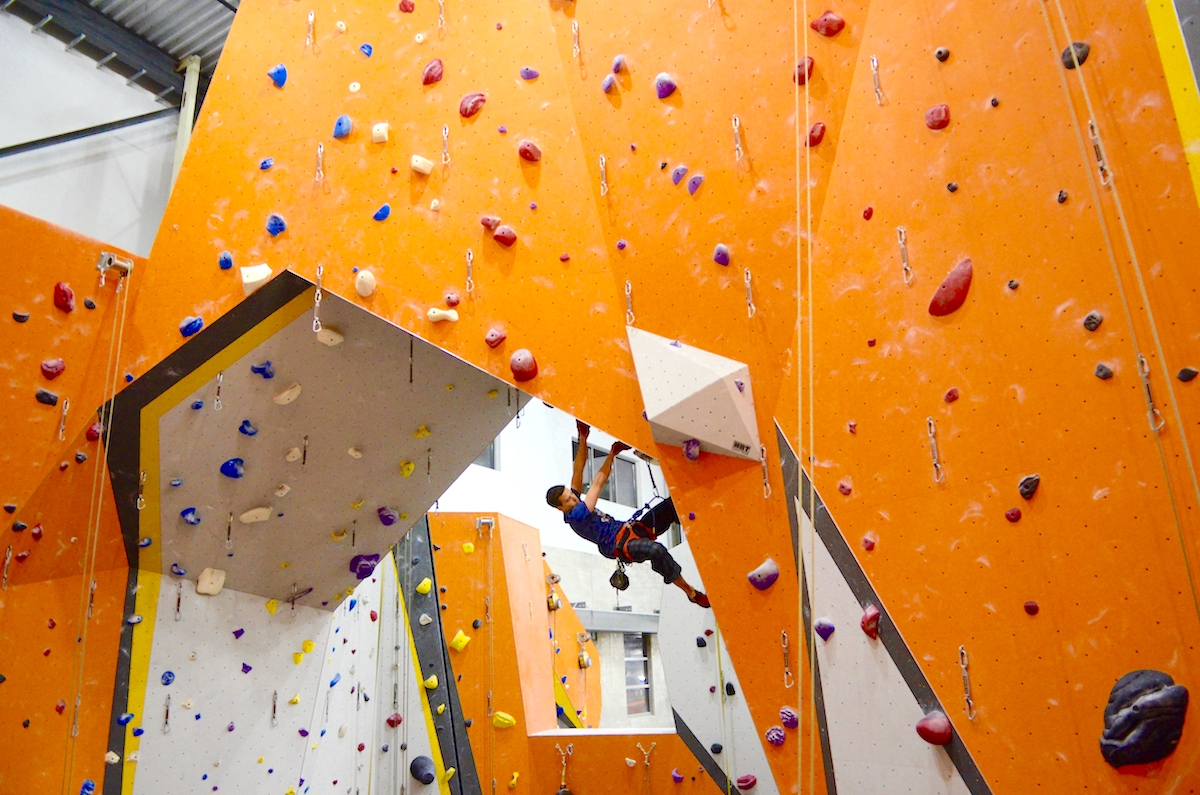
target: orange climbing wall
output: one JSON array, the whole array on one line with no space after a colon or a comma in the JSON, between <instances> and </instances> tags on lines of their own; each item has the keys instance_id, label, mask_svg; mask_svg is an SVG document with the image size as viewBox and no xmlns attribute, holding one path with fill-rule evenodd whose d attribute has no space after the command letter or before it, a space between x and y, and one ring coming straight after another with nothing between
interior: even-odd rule
<instances>
[{"instance_id":1,"label":"orange climbing wall","mask_svg":"<svg viewBox=\"0 0 1200 795\"><path fill-rule=\"evenodd\" d=\"M600 683L599 656L592 639L580 644L579 639L586 631L572 605L572 601L561 582L553 585L547 584L547 599L552 594L558 597L562 606L551 614L551 634L554 641L553 671L555 678L565 685L565 690L576 710L581 710L582 714L578 716L582 728L598 727L603 703ZM592 662L591 668L581 668L579 664L579 654L586 651ZM543 557L543 570L548 579L553 573Z\"/></svg>"},{"instance_id":2,"label":"orange climbing wall","mask_svg":"<svg viewBox=\"0 0 1200 795\"><path fill-rule=\"evenodd\" d=\"M1184 255L1200 244L1196 202L1145 10L1138 4L1063 3L1071 38L1063 32L1056 2L999 2L968 6L878 3L845 31L862 44L823 212L814 222L813 304L815 427L816 484L995 793L1025 791L1033 781L1045 791L1152 792L1200 785L1200 745L1191 726L1174 755L1159 764L1114 771L1096 749L1110 686L1119 676L1138 668L1159 669L1194 688L1200 661L1187 639L1197 632L1196 569L1197 496L1183 445L1195 455L1196 387L1174 380L1175 371L1198 360L1192 326L1200 275ZM946 318L932 318L925 309L946 272L966 256L974 262L974 280L964 307ZM1079 75L1083 75L1116 183L1098 186ZM1155 400L1167 423L1159 434L1150 431L1136 355L1146 355ZM1078 72L1063 71L1058 55L1071 39L1091 43L1091 57ZM976 721L965 719L958 646L969 651ZM952 122L943 132L926 129L922 114L938 102L950 105ZM905 226L914 281L903 283L896 226ZM926 421L933 418L945 480L935 484ZM1037 472L1043 481L1030 503L1017 496L1019 478ZM866 54L877 55L885 101L876 105ZM1080 324L1091 309L1106 318L1094 334ZM816 41L817 63L840 45ZM1092 374L1097 362L1116 371L1107 382ZM879 538L873 553L857 543L868 532ZM1025 514L1016 525L1005 520L1005 511L1018 506ZM932 56L939 45L952 53L944 64ZM1036 618L1021 609L1026 600L1039 603Z\"/></svg>"}]
</instances>

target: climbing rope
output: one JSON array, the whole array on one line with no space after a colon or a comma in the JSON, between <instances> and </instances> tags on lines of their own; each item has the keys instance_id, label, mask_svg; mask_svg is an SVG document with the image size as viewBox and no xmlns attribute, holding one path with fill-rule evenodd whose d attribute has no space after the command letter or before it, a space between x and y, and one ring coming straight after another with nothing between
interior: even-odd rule
<instances>
[{"instance_id":1,"label":"climbing rope","mask_svg":"<svg viewBox=\"0 0 1200 795\"><path fill-rule=\"evenodd\" d=\"M734 753L732 738L728 729L726 703L727 699L722 650L723 643L720 629L718 625L715 630L714 636L718 669L718 684L721 712L721 736L724 743L722 758L722 767L726 783L726 795L733 795L733 783L729 776L730 760Z\"/></svg>"}]
</instances>

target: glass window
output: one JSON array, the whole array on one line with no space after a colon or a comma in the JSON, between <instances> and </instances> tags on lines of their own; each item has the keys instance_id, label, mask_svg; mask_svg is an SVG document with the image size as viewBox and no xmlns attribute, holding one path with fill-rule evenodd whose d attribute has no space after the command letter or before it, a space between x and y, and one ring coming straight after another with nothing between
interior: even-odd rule
<instances>
[{"instance_id":1,"label":"glass window","mask_svg":"<svg viewBox=\"0 0 1200 795\"><path fill-rule=\"evenodd\" d=\"M473 463L476 465L481 466L495 470L498 469L496 451L496 440L492 441Z\"/></svg>"},{"instance_id":2,"label":"glass window","mask_svg":"<svg viewBox=\"0 0 1200 795\"><path fill-rule=\"evenodd\" d=\"M600 499L606 500L631 507L639 507L637 488L636 466L634 462L619 457L614 460L613 469L608 480L599 495ZM583 476L584 492L590 487L596 473L602 466L609 452L589 445L590 454L586 463ZM574 440L572 447L572 457L578 454L578 441Z\"/></svg>"},{"instance_id":3,"label":"glass window","mask_svg":"<svg viewBox=\"0 0 1200 795\"><path fill-rule=\"evenodd\" d=\"M625 660L625 674L627 697L627 714L652 713L650 673L650 636L638 633L636 634L624 634Z\"/></svg>"}]
</instances>

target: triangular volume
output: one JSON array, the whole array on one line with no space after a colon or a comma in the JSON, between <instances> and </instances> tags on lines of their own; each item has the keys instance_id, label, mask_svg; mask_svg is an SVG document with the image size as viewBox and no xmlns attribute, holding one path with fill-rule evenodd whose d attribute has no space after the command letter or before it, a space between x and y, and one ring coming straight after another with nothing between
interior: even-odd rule
<instances>
[{"instance_id":1,"label":"triangular volume","mask_svg":"<svg viewBox=\"0 0 1200 795\"><path fill-rule=\"evenodd\" d=\"M681 445L690 440L700 441L700 449L706 452L753 460L758 458L759 439L748 365L632 327L626 327L643 399L654 439L661 444Z\"/></svg>"}]
</instances>

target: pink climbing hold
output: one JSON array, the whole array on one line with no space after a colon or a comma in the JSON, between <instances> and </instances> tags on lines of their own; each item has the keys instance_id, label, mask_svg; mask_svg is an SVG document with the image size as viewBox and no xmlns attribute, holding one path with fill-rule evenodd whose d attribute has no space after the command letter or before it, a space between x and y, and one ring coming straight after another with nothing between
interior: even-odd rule
<instances>
[{"instance_id":1,"label":"pink climbing hold","mask_svg":"<svg viewBox=\"0 0 1200 795\"><path fill-rule=\"evenodd\" d=\"M90 442L94 442L99 439L103 432L103 427L101 423L97 421L92 424L87 430L85 435L87 440Z\"/></svg>"},{"instance_id":2,"label":"pink climbing hold","mask_svg":"<svg viewBox=\"0 0 1200 795\"><path fill-rule=\"evenodd\" d=\"M950 388L945 394L943 399L947 404L955 402L959 399L959 390L956 388Z\"/></svg>"},{"instance_id":3,"label":"pink climbing hold","mask_svg":"<svg viewBox=\"0 0 1200 795\"><path fill-rule=\"evenodd\" d=\"M797 728L799 724L799 718L797 712L789 706L785 706L780 708L780 719L784 727L791 729Z\"/></svg>"},{"instance_id":4,"label":"pink climbing hold","mask_svg":"<svg viewBox=\"0 0 1200 795\"><path fill-rule=\"evenodd\" d=\"M70 312L75 309L75 296L71 287L66 282L58 282L55 286L53 292L53 300L54 306L63 311Z\"/></svg>"},{"instance_id":5,"label":"pink climbing hold","mask_svg":"<svg viewBox=\"0 0 1200 795\"><path fill-rule=\"evenodd\" d=\"M930 744L943 746L949 744L952 738L952 726L948 718L943 712L935 710L929 713L916 724L916 730L920 737Z\"/></svg>"},{"instance_id":6,"label":"pink climbing hold","mask_svg":"<svg viewBox=\"0 0 1200 795\"><path fill-rule=\"evenodd\" d=\"M493 239L505 247L510 247L517 241L517 235L515 231L511 226L505 225L500 225L493 233Z\"/></svg>"},{"instance_id":7,"label":"pink climbing hold","mask_svg":"<svg viewBox=\"0 0 1200 795\"><path fill-rule=\"evenodd\" d=\"M486 215L481 217L480 221L482 225L490 231L495 231L498 226L500 225L501 219L496 216Z\"/></svg>"},{"instance_id":8,"label":"pink climbing hold","mask_svg":"<svg viewBox=\"0 0 1200 795\"><path fill-rule=\"evenodd\" d=\"M810 23L810 27L820 34L827 37L831 37L843 30L845 26L845 22L842 18L828 10Z\"/></svg>"},{"instance_id":9,"label":"pink climbing hold","mask_svg":"<svg viewBox=\"0 0 1200 795\"><path fill-rule=\"evenodd\" d=\"M970 259L965 259L950 271L936 292L929 306L929 314L939 317L949 315L961 307L966 299L973 276L973 268Z\"/></svg>"},{"instance_id":10,"label":"pink climbing hold","mask_svg":"<svg viewBox=\"0 0 1200 795\"><path fill-rule=\"evenodd\" d=\"M65 361L61 358L43 360L40 366L42 375L48 380L52 380L61 374L65 369Z\"/></svg>"},{"instance_id":11,"label":"pink climbing hold","mask_svg":"<svg viewBox=\"0 0 1200 795\"><path fill-rule=\"evenodd\" d=\"M518 149L518 153L521 159L531 163L535 163L540 161L542 154L540 148L533 142L527 139L519 141Z\"/></svg>"},{"instance_id":12,"label":"pink climbing hold","mask_svg":"<svg viewBox=\"0 0 1200 795\"><path fill-rule=\"evenodd\" d=\"M365 743L359 743L357 747L357 751L362 752L365 748Z\"/></svg>"},{"instance_id":13,"label":"pink climbing hold","mask_svg":"<svg viewBox=\"0 0 1200 795\"><path fill-rule=\"evenodd\" d=\"M510 359L510 367L516 381L523 382L531 380L537 376L538 372L538 366L534 356L528 349L519 349L514 353Z\"/></svg>"},{"instance_id":14,"label":"pink climbing hold","mask_svg":"<svg viewBox=\"0 0 1200 795\"><path fill-rule=\"evenodd\" d=\"M934 130L941 130L948 126L950 119L950 112L947 104L940 104L932 107L926 111L925 118L925 122L928 128Z\"/></svg>"},{"instance_id":15,"label":"pink climbing hold","mask_svg":"<svg viewBox=\"0 0 1200 795\"><path fill-rule=\"evenodd\" d=\"M860 627L865 634L872 639L878 639L878 627L881 616L880 609L872 604L867 606L860 620Z\"/></svg>"},{"instance_id":16,"label":"pink climbing hold","mask_svg":"<svg viewBox=\"0 0 1200 795\"><path fill-rule=\"evenodd\" d=\"M444 299L446 305L452 308L458 306L462 302L458 292L450 291L445 294Z\"/></svg>"},{"instance_id":17,"label":"pink climbing hold","mask_svg":"<svg viewBox=\"0 0 1200 795\"><path fill-rule=\"evenodd\" d=\"M737 789L744 791L752 789L757 785L757 778L752 774L746 774L738 778L736 783Z\"/></svg>"},{"instance_id":18,"label":"pink climbing hold","mask_svg":"<svg viewBox=\"0 0 1200 795\"><path fill-rule=\"evenodd\" d=\"M813 148L822 142L825 135L826 128L825 124L821 122L816 122L810 129L808 137L808 146Z\"/></svg>"},{"instance_id":19,"label":"pink climbing hold","mask_svg":"<svg viewBox=\"0 0 1200 795\"><path fill-rule=\"evenodd\" d=\"M493 327L487 333L485 337L485 341L488 346L492 348L496 348L506 340L506 334L503 330Z\"/></svg>"},{"instance_id":20,"label":"pink climbing hold","mask_svg":"<svg viewBox=\"0 0 1200 795\"><path fill-rule=\"evenodd\" d=\"M794 76L794 81L799 85L805 85L811 77L814 65L814 60L810 57L805 57L797 64Z\"/></svg>"},{"instance_id":21,"label":"pink climbing hold","mask_svg":"<svg viewBox=\"0 0 1200 795\"><path fill-rule=\"evenodd\" d=\"M444 67L442 59L434 59L424 68L422 79L423 85L431 85L441 81L444 73ZM463 113L464 117L472 114Z\"/></svg>"},{"instance_id":22,"label":"pink climbing hold","mask_svg":"<svg viewBox=\"0 0 1200 795\"><path fill-rule=\"evenodd\" d=\"M464 118L470 118L476 115L482 108L486 101L486 97L483 93L475 92L465 95L461 100L459 109L460 115Z\"/></svg>"},{"instance_id":23,"label":"pink climbing hold","mask_svg":"<svg viewBox=\"0 0 1200 795\"><path fill-rule=\"evenodd\" d=\"M389 716L386 720L388 726L394 728L400 725L403 719L401 715L397 712Z\"/></svg>"}]
</instances>

